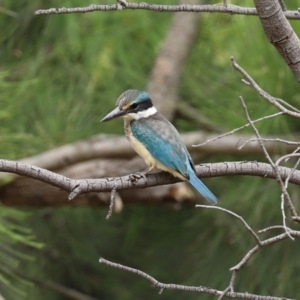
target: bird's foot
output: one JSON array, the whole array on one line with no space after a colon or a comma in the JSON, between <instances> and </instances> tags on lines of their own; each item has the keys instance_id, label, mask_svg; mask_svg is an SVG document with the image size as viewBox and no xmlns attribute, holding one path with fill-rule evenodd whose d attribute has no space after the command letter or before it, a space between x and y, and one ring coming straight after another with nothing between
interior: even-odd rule
<instances>
[{"instance_id":1,"label":"bird's foot","mask_svg":"<svg viewBox=\"0 0 300 300\"><path fill-rule=\"evenodd\" d=\"M137 172L139 173L130 174L129 177L130 181L135 181L142 178L145 179L146 179L146 174L143 172Z\"/></svg>"},{"instance_id":2,"label":"bird's foot","mask_svg":"<svg viewBox=\"0 0 300 300\"><path fill-rule=\"evenodd\" d=\"M133 181L134 181L138 179L142 178L146 180L146 176L149 172L153 170L155 168L152 166L150 167L145 170L141 172L139 172L129 175L130 180Z\"/></svg>"}]
</instances>

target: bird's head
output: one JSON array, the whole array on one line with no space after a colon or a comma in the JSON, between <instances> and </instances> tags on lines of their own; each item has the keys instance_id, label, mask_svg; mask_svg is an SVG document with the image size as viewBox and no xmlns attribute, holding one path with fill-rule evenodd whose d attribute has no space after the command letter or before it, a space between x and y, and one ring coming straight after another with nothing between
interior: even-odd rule
<instances>
[{"instance_id":1,"label":"bird's head","mask_svg":"<svg viewBox=\"0 0 300 300\"><path fill-rule=\"evenodd\" d=\"M141 118L146 118L156 113L157 111L155 107L153 106L152 101L148 93L143 91L143 92L135 90L128 90L121 94L118 99L116 104L116 108L113 110L102 119L101 122L105 122L118 117L123 117L129 120L137 120Z\"/></svg>"}]
</instances>

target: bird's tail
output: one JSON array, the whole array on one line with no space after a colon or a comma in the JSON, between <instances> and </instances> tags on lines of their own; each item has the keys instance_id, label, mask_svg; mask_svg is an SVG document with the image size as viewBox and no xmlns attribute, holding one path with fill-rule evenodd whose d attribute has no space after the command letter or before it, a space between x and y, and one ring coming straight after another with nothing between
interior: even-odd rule
<instances>
[{"instance_id":1,"label":"bird's tail","mask_svg":"<svg viewBox=\"0 0 300 300\"><path fill-rule=\"evenodd\" d=\"M204 184L196 175L194 172L191 175L190 173L190 177L189 181L192 186L208 201L212 204L214 205L218 203L219 201L216 197Z\"/></svg>"}]
</instances>

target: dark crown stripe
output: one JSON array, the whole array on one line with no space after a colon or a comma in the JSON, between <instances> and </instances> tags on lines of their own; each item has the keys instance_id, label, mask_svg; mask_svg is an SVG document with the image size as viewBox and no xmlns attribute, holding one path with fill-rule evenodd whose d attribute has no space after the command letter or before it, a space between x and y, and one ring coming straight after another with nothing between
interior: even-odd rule
<instances>
[{"instance_id":1,"label":"dark crown stripe","mask_svg":"<svg viewBox=\"0 0 300 300\"><path fill-rule=\"evenodd\" d=\"M138 107L138 111L143 111L148 109L149 108L153 107L153 105L151 99L147 100L141 103L139 103Z\"/></svg>"}]
</instances>

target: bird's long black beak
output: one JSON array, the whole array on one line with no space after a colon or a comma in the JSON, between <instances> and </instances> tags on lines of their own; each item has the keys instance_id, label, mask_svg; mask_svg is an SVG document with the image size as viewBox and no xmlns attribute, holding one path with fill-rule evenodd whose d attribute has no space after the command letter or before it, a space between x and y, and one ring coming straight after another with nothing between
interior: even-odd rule
<instances>
[{"instance_id":1,"label":"bird's long black beak","mask_svg":"<svg viewBox=\"0 0 300 300\"><path fill-rule=\"evenodd\" d=\"M100 122L105 122L113 119L124 115L125 113L125 111L120 110L119 107L116 107L116 108L104 117Z\"/></svg>"}]
</instances>

